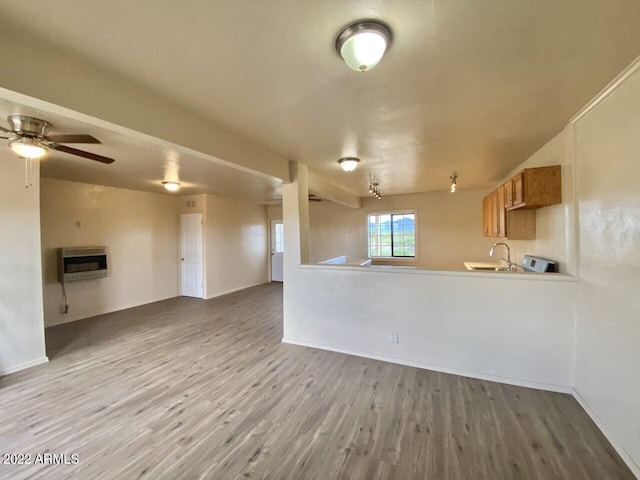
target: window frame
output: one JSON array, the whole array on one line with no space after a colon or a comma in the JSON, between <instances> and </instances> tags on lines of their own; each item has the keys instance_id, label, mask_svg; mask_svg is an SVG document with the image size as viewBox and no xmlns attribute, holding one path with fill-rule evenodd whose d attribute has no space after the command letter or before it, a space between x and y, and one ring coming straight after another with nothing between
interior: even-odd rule
<instances>
[{"instance_id":1,"label":"window frame","mask_svg":"<svg viewBox=\"0 0 640 480\"><path fill-rule=\"evenodd\" d=\"M418 217L418 209L395 209L393 210L379 210L366 212L364 222L365 220L366 232L366 242L367 258L374 260L379 260L395 262L418 262L419 258ZM415 252L415 256L370 256L370 242L369 217L373 215L401 215L403 214L410 214L414 215L414 224ZM393 230L391 235L392 243L392 254L393 252Z\"/></svg>"}]
</instances>

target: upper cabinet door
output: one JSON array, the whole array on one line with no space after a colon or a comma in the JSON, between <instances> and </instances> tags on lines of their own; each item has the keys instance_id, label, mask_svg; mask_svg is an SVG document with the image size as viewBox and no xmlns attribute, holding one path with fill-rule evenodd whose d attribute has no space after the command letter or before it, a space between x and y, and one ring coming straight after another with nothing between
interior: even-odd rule
<instances>
[{"instance_id":1,"label":"upper cabinet door","mask_svg":"<svg viewBox=\"0 0 640 480\"><path fill-rule=\"evenodd\" d=\"M495 193L496 197L495 216L496 214L496 225L495 236L503 238L507 236L506 213L505 205L506 201L506 193L505 184L497 189Z\"/></svg>"},{"instance_id":2,"label":"upper cabinet door","mask_svg":"<svg viewBox=\"0 0 640 480\"><path fill-rule=\"evenodd\" d=\"M508 182L503 185L503 186L505 193L505 208L509 208L513 206L514 199L513 192L513 182L514 181L510 180Z\"/></svg>"},{"instance_id":3,"label":"upper cabinet door","mask_svg":"<svg viewBox=\"0 0 640 480\"><path fill-rule=\"evenodd\" d=\"M562 203L561 184L561 168L559 165L525 169L512 178L511 182L513 191L513 205L505 207L510 210L526 208L527 209L535 209L557 204Z\"/></svg>"},{"instance_id":4,"label":"upper cabinet door","mask_svg":"<svg viewBox=\"0 0 640 480\"><path fill-rule=\"evenodd\" d=\"M522 206L525 202L525 194L524 173L522 172L512 178L511 182L512 186L512 202L510 206L509 204L506 208Z\"/></svg>"}]
</instances>

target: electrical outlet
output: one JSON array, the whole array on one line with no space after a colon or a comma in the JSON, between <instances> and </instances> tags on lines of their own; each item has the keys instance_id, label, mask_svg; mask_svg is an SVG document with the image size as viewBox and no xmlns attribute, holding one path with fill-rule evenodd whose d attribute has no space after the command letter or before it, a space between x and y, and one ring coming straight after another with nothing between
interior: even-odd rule
<instances>
[{"instance_id":1,"label":"electrical outlet","mask_svg":"<svg viewBox=\"0 0 640 480\"><path fill-rule=\"evenodd\" d=\"M399 343L399 339L398 332L392 332L391 339L393 344L394 343Z\"/></svg>"}]
</instances>

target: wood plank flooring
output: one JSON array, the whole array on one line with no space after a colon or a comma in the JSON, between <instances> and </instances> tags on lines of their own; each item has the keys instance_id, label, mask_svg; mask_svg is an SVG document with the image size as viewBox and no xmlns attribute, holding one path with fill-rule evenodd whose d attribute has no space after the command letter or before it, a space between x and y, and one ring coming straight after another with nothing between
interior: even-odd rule
<instances>
[{"instance_id":1,"label":"wood plank flooring","mask_svg":"<svg viewBox=\"0 0 640 480\"><path fill-rule=\"evenodd\" d=\"M282 285L269 284L211 300L177 298L48 329L47 342L51 362L0 379L0 453L35 454L39 452L78 454L77 465L0 465L0 478L21 479L258 479L634 479L632 475L598 429L571 396L459 377L330 352L282 344Z\"/></svg>"}]
</instances>

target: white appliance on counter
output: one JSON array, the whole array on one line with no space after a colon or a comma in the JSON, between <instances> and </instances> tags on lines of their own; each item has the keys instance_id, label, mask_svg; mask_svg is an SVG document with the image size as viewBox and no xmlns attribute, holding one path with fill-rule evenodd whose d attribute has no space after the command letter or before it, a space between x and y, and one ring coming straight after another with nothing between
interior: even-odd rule
<instances>
[{"instance_id":1,"label":"white appliance on counter","mask_svg":"<svg viewBox=\"0 0 640 480\"><path fill-rule=\"evenodd\" d=\"M545 258L528 255L525 255L522 263L522 267L525 272L548 273L553 273L557 272L557 266L556 262Z\"/></svg>"}]
</instances>

